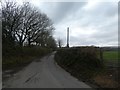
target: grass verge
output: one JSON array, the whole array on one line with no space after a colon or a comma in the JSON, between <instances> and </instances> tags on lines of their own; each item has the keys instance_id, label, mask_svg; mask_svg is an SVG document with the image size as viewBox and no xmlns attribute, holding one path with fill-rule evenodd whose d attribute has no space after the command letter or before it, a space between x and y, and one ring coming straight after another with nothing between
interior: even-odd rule
<instances>
[{"instance_id":1,"label":"grass verge","mask_svg":"<svg viewBox=\"0 0 120 90\"><path fill-rule=\"evenodd\" d=\"M27 65L33 61L34 60L38 58L40 58L49 53L52 52L52 49L37 47L24 47L20 48L15 48L15 49L4 53L2 60L2 67L3 71L7 69L13 69L18 67L22 67Z\"/></svg>"}]
</instances>

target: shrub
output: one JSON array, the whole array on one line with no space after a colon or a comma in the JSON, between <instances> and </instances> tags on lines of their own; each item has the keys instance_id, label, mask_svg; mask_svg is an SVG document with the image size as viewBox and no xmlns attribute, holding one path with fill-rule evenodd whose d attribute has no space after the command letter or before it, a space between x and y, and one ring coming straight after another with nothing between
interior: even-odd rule
<instances>
[{"instance_id":1,"label":"shrub","mask_svg":"<svg viewBox=\"0 0 120 90\"><path fill-rule=\"evenodd\" d=\"M38 47L13 47L15 48L11 48L7 49L9 48L3 49L6 50L2 56L2 64L3 70L6 69L10 69L11 68L23 66L28 64L34 60L35 58L39 58L53 51L51 50L53 49Z\"/></svg>"},{"instance_id":2,"label":"shrub","mask_svg":"<svg viewBox=\"0 0 120 90\"><path fill-rule=\"evenodd\" d=\"M61 66L70 72L72 72L72 74L76 74L76 75L81 77L82 75L85 78L89 78L93 76L97 70L100 70L103 66L99 58L98 57L98 49L95 47L81 47L77 48L70 48L62 49L58 50L56 54L55 55L55 59L60 66Z\"/></svg>"}]
</instances>

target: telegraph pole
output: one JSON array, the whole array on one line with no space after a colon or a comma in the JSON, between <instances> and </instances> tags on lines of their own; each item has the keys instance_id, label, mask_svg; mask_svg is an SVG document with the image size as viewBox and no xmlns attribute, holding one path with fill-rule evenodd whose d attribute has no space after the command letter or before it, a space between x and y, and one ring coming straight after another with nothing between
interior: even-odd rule
<instances>
[{"instance_id":1,"label":"telegraph pole","mask_svg":"<svg viewBox=\"0 0 120 90\"><path fill-rule=\"evenodd\" d=\"M69 26L67 29L67 46L69 49Z\"/></svg>"}]
</instances>

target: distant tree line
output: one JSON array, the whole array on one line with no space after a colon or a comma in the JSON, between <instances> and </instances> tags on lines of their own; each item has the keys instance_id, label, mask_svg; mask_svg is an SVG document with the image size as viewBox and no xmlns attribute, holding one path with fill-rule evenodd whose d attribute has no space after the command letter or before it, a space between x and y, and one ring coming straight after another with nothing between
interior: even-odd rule
<instances>
[{"instance_id":1,"label":"distant tree line","mask_svg":"<svg viewBox=\"0 0 120 90\"><path fill-rule=\"evenodd\" d=\"M33 7L32 7L30 3L23 3L23 5L18 5L17 3L13 2L7 2L3 4L2 5L2 43L3 47L14 46L18 46L22 47L26 45L27 46L35 45L43 47L54 48L56 47L56 42L52 35L52 34L54 30L55 29L51 20L46 14L41 12L37 9Z\"/></svg>"}]
</instances>

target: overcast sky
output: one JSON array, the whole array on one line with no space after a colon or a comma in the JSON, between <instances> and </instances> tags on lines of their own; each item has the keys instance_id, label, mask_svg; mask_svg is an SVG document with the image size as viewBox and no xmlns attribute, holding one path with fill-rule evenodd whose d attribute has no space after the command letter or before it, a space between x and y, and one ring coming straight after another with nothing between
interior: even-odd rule
<instances>
[{"instance_id":1,"label":"overcast sky","mask_svg":"<svg viewBox=\"0 0 120 90\"><path fill-rule=\"evenodd\" d=\"M64 47L65 45L66 47L66 35L67 27L69 27L70 31L70 46L87 45L106 46L111 45L118 45L118 4L117 0L115 1L117 2L96 2L93 0L89 0L86 2L40 2L40 0L30 0L30 2L40 10L48 15L49 18L52 19L55 28L56 28L53 34L56 40L59 38L62 39ZM19 2L20 4L22 0L21 1L19 0Z\"/></svg>"}]
</instances>

